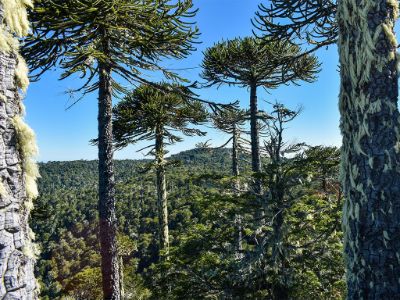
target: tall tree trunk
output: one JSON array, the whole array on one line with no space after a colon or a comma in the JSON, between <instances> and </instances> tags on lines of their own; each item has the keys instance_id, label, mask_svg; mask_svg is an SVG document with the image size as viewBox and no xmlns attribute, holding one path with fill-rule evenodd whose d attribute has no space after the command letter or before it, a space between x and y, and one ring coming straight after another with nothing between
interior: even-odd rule
<instances>
[{"instance_id":1,"label":"tall tree trunk","mask_svg":"<svg viewBox=\"0 0 400 300\"><path fill-rule=\"evenodd\" d=\"M169 236L168 219L167 196L166 188L165 169L163 133L163 127L157 127L156 132L156 166L157 188L157 199L159 226L160 249L164 251L164 252L168 260L169 248Z\"/></svg>"},{"instance_id":2,"label":"tall tree trunk","mask_svg":"<svg viewBox=\"0 0 400 300\"><path fill-rule=\"evenodd\" d=\"M19 89L26 89L28 82L26 64L18 54L18 50L11 47L7 48L4 44L6 29L8 35L16 32L14 27L19 25L8 21L27 23L25 5L21 2L19 7L9 11L4 11L11 8L3 7L0 2L0 24L6 24L0 33L0 38L3 42L0 51L0 272L1 276L0 285L0 299L21 299L25 300L38 299L38 286L34 277L35 247L32 243L33 235L28 223L29 214L32 207L32 202L37 195L36 179L38 172L36 164L31 160L37 149L33 131L23 122L22 117L23 111Z\"/></svg>"},{"instance_id":3,"label":"tall tree trunk","mask_svg":"<svg viewBox=\"0 0 400 300\"><path fill-rule=\"evenodd\" d=\"M400 181L400 156L399 113L397 108L398 92L398 81L396 51L397 43L393 30L398 11L398 1L378 0L357 1L349 0L338 1L339 47L341 85L340 96L341 128L343 139L341 173L344 191L345 201L343 220L348 299L400 299Z\"/></svg>"},{"instance_id":4,"label":"tall tree trunk","mask_svg":"<svg viewBox=\"0 0 400 300\"><path fill-rule=\"evenodd\" d=\"M239 158L239 149L238 151L239 146L238 142L239 134L236 124L234 124L232 133L233 137L232 142L232 172L235 177L234 182L234 193L238 194L240 186L240 184L238 176L240 175L238 162ZM243 257L242 250L243 252L242 239L242 220L240 214L235 214L236 234L236 241L235 250L236 254L235 255L237 259L241 259Z\"/></svg>"},{"instance_id":5,"label":"tall tree trunk","mask_svg":"<svg viewBox=\"0 0 400 300\"><path fill-rule=\"evenodd\" d=\"M260 152L259 129L258 113L257 94L257 84L250 84L250 124L251 144L252 166L252 171L257 174L261 172L261 156ZM256 177L254 180L253 191L256 197L258 204L261 205L262 209L257 209L256 214L256 219L258 220L258 224L263 224L264 222L263 218L264 214L264 204L262 200L262 183L260 178Z\"/></svg>"},{"instance_id":6,"label":"tall tree trunk","mask_svg":"<svg viewBox=\"0 0 400 300\"><path fill-rule=\"evenodd\" d=\"M257 98L257 87L254 83L250 87L250 111L251 139L252 161L252 171L256 173L261 172L261 167L259 133L258 109ZM261 185L261 181L257 179L254 188L255 194L260 195L262 190Z\"/></svg>"},{"instance_id":7,"label":"tall tree trunk","mask_svg":"<svg viewBox=\"0 0 400 300\"><path fill-rule=\"evenodd\" d=\"M119 259L120 283L120 288L121 300L124 300L125 298L124 280L124 268L123 255L120 255Z\"/></svg>"},{"instance_id":8,"label":"tall tree trunk","mask_svg":"<svg viewBox=\"0 0 400 300\"><path fill-rule=\"evenodd\" d=\"M284 222L284 208L283 197L284 191L280 190L277 183L277 186L272 188L271 195L272 193L272 201L275 205L276 202L276 208L274 211L274 215L272 227L273 231L271 244L272 248L272 259L273 269L277 270L277 276L278 280L272 285L272 291L273 299L280 300L284 300L289 299L288 291L289 289L286 283L287 279L286 278L287 274L286 267L286 258L285 254L286 252L283 246L283 231L282 233Z\"/></svg>"},{"instance_id":9,"label":"tall tree trunk","mask_svg":"<svg viewBox=\"0 0 400 300\"><path fill-rule=\"evenodd\" d=\"M237 126L235 125L233 125L232 140L232 172L233 176L237 176L236 177L240 175L238 162L239 158L238 147L239 147L238 142L239 135ZM238 188L238 182L236 179L235 184L236 184L235 188Z\"/></svg>"},{"instance_id":10,"label":"tall tree trunk","mask_svg":"<svg viewBox=\"0 0 400 300\"><path fill-rule=\"evenodd\" d=\"M102 268L103 287L104 299L109 300L117 300L121 299L120 290L120 277L117 244L117 222L115 210L115 188L114 173L112 135L112 100L111 67L99 62L99 100L98 127L99 135L98 139L99 161L99 201L100 239L101 246Z\"/></svg>"}]
</instances>

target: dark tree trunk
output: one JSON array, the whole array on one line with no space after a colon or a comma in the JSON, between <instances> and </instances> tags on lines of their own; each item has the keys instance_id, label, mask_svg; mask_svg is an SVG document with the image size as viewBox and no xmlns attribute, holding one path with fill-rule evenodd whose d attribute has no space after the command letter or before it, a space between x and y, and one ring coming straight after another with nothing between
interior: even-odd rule
<instances>
[{"instance_id":1,"label":"dark tree trunk","mask_svg":"<svg viewBox=\"0 0 400 300\"><path fill-rule=\"evenodd\" d=\"M99 178L99 203L98 207L99 211L100 235L102 266L103 290L105 300L117 300L121 299L120 290L120 278L119 265L116 233L117 235L117 222L115 210L115 191L112 136L112 97L111 74L111 67L100 62L99 67L99 99L98 104L99 108L98 117L98 122Z\"/></svg>"},{"instance_id":2,"label":"dark tree trunk","mask_svg":"<svg viewBox=\"0 0 400 300\"><path fill-rule=\"evenodd\" d=\"M262 172L261 171L260 147L259 140L259 128L258 115L257 92L257 87L254 83L250 87L250 113L251 137L252 167L252 171L256 173ZM255 194L260 195L261 193L261 181L257 179L254 188Z\"/></svg>"},{"instance_id":3,"label":"dark tree trunk","mask_svg":"<svg viewBox=\"0 0 400 300\"><path fill-rule=\"evenodd\" d=\"M234 182L234 191L237 195L240 187L240 184L238 176L240 175L238 162L239 158L239 152L238 148L239 148L238 142L239 134L237 126L233 124L233 129L232 136L233 134L232 145L232 172L235 177ZM235 214L236 234L236 243L235 247L236 255L235 255L237 259L241 259L243 257L242 250L243 252L242 241L242 219L240 214Z\"/></svg>"},{"instance_id":4,"label":"dark tree trunk","mask_svg":"<svg viewBox=\"0 0 400 300\"><path fill-rule=\"evenodd\" d=\"M157 127L156 132L156 165L157 187L157 199L159 226L160 249L163 250L168 259L169 247L169 236L168 219L167 196L166 188L165 167L164 155L163 128Z\"/></svg>"},{"instance_id":5,"label":"dark tree trunk","mask_svg":"<svg viewBox=\"0 0 400 300\"><path fill-rule=\"evenodd\" d=\"M345 256L346 260L348 299L400 299L400 177L399 152L400 148L398 100L398 80L396 68L396 51L397 43L393 30L398 8L397 1L378 0L360 1L340 0L338 4L339 43L341 86L340 96L341 128L343 139L341 173L345 199L343 220Z\"/></svg>"},{"instance_id":6,"label":"dark tree trunk","mask_svg":"<svg viewBox=\"0 0 400 300\"><path fill-rule=\"evenodd\" d=\"M262 184L261 179L257 176L261 171L261 156L260 152L259 129L258 113L257 96L257 84L250 84L250 118L251 144L252 166L252 171L257 174L253 184L253 191L256 198L257 202L261 207L261 209L257 209L255 216L258 224L264 224L264 219L263 221L265 204L262 199Z\"/></svg>"},{"instance_id":7,"label":"dark tree trunk","mask_svg":"<svg viewBox=\"0 0 400 300\"><path fill-rule=\"evenodd\" d=\"M237 177L240 173L239 172L239 166L238 161L239 157L238 148L238 140L239 134L236 125L233 126L232 141L232 174Z\"/></svg>"},{"instance_id":8,"label":"dark tree trunk","mask_svg":"<svg viewBox=\"0 0 400 300\"><path fill-rule=\"evenodd\" d=\"M272 291L273 299L280 300L284 300L289 299L288 291L289 289L287 285L285 284L287 280L286 259L285 255L286 251L283 244L283 236L284 212L284 208L283 197L284 191L279 189L279 185L278 185L271 190L272 198L272 202L276 204L276 208L274 211L274 215L272 227L273 231L272 245L272 262L274 267L277 271L277 277L279 280L272 285Z\"/></svg>"}]
</instances>

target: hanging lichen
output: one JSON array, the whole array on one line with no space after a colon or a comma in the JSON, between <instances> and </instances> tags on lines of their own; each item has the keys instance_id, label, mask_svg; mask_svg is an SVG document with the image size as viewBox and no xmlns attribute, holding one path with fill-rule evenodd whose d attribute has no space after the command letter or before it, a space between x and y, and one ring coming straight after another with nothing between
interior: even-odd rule
<instances>
[{"instance_id":1,"label":"hanging lichen","mask_svg":"<svg viewBox=\"0 0 400 300\"><path fill-rule=\"evenodd\" d=\"M25 61L20 55L17 55L17 65L15 71L15 76L16 84L21 90L25 92L27 89L29 85L29 81L28 74L29 70Z\"/></svg>"},{"instance_id":2,"label":"hanging lichen","mask_svg":"<svg viewBox=\"0 0 400 300\"><path fill-rule=\"evenodd\" d=\"M28 34L29 29L29 25L26 8L28 7L32 7L33 5L32 1L28 0L1 0L4 12L4 18L5 22L9 28L10 31L14 33L19 37L22 37Z\"/></svg>"},{"instance_id":3,"label":"hanging lichen","mask_svg":"<svg viewBox=\"0 0 400 300\"><path fill-rule=\"evenodd\" d=\"M29 25L26 8L33 5L31 0L0 0L0 2L3 7L3 23L0 28L0 51L11 52L17 57L17 63L14 76L16 86L25 92L29 84L28 73L28 68L23 58L18 54L18 40L12 34L18 37L25 36L29 30ZM39 175L38 168L33 159L38 154L34 133L30 127L24 122L21 116L25 112L23 103L21 101L17 104L20 108L19 115L14 116L12 123L15 128L17 136L18 147L22 161L22 168L24 175L26 189L26 193L28 200L25 207L32 209L32 200L38 196L36 180ZM4 96L2 100L6 100Z\"/></svg>"},{"instance_id":4,"label":"hanging lichen","mask_svg":"<svg viewBox=\"0 0 400 300\"><path fill-rule=\"evenodd\" d=\"M27 196L29 200L32 200L38 196L38 192L36 182L36 180L39 176L38 168L36 163L31 159L37 155L38 151L35 140L35 135L32 129L22 120L21 116L17 115L12 120L12 122L16 131L19 151L22 159L22 166L25 178ZM31 203L29 203L28 207L31 207Z\"/></svg>"}]
</instances>

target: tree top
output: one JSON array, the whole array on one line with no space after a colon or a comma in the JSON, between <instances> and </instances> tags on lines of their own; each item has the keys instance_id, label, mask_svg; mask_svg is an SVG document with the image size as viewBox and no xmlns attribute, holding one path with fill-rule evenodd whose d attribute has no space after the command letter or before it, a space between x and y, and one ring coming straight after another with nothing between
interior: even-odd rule
<instances>
[{"instance_id":1,"label":"tree top","mask_svg":"<svg viewBox=\"0 0 400 300\"><path fill-rule=\"evenodd\" d=\"M300 47L288 41L285 42L281 41L265 40L254 37L245 37L219 42L207 49L204 53L204 58L202 63L203 71L201 75L207 82L208 86L216 85L219 86L223 84L245 86L261 86L268 89L276 88L281 84L295 83L300 80L309 82L314 81L319 70L319 64L316 57L313 55L302 53Z\"/></svg>"}]
</instances>

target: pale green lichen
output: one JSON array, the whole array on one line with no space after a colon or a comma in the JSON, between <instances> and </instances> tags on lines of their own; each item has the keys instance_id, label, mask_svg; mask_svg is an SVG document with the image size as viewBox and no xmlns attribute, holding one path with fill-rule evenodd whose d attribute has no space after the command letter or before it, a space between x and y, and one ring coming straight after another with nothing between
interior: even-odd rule
<instances>
[{"instance_id":1,"label":"pale green lichen","mask_svg":"<svg viewBox=\"0 0 400 300\"><path fill-rule=\"evenodd\" d=\"M25 61L21 55L17 55L17 64L15 70L15 80L16 84L21 90L25 92L27 89L29 85L29 81L28 74L29 70Z\"/></svg>"},{"instance_id":2,"label":"pale green lichen","mask_svg":"<svg viewBox=\"0 0 400 300\"><path fill-rule=\"evenodd\" d=\"M25 244L22 248L22 253L27 257L36 260L38 257L40 253L40 249L38 245L38 244L31 242L31 241L29 238L26 242L26 246Z\"/></svg>"},{"instance_id":3,"label":"pale green lichen","mask_svg":"<svg viewBox=\"0 0 400 300\"><path fill-rule=\"evenodd\" d=\"M33 131L23 120L20 115L16 115L12 120L17 136L18 146L22 161L22 169L24 173L26 188L27 196L29 200L26 205L28 209L32 207L31 200L35 199L38 195L38 191L37 187L36 180L39 176L39 173L37 165L32 159L38 154L38 150L35 139L35 135Z\"/></svg>"},{"instance_id":4,"label":"pale green lichen","mask_svg":"<svg viewBox=\"0 0 400 300\"><path fill-rule=\"evenodd\" d=\"M7 53L10 52L14 51L13 52L17 51L19 47L19 43L17 39L15 39L13 35L6 29L4 25L0 25L0 51Z\"/></svg>"},{"instance_id":5,"label":"pale green lichen","mask_svg":"<svg viewBox=\"0 0 400 300\"><path fill-rule=\"evenodd\" d=\"M28 228L28 239L25 246L23 246L22 251L24 255L28 257L36 260L40 254L40 246L37 244L32 242L34 239L35 241L35 235L31 228Z\"/></svg>"},{"instance_id":6,"label":"pale green lichen","mask_svg":"<svg viewBox=\"0 0 400 300\"><path fill-rule=\"evenodd\" d=\"M7 52L17 52L19 45L19 41L12 35L14 34L18 37L22 37L28 34L29 28L29 22L27 16L26 7L33 7L32 1L28 0L0 0L3 8L4 24L0 25L0 51Z\"/></svg>"},{"instance_id":7,"label":"pale green lichen","mask_svg":"<svg viewBox=\"0 0 400 300\"><path fill-rule=\"evenodd\" d=\"M4 183L1 180L0 182L0 196L5 197L9 196L8 195L8 192L6 188L5 187Z\"/></svg>"},{"instance_id":8,"label":"pale green lichen","mask_svg":"<svg viewBox=\"0 0 400 300\"><path fill-rule=\"evenodd\" d=\"M7 98L4 94L0 93L0 102L4 102L5 104L7 102Z\"/></svg>"},{"instance_id":9,"label":"pale green lichen","mask_svg":"<svg viewBox=\"0 0 400 300\"><path fill-rule=\"evenodd\" d=\"M0 0L3 7L4 15L4 19L11 32L15 33L18 37L22 37L28 34L29 28L29 20L28 22L26 7L32 7L33 5L32 1L28 0Z\"/></svg>"},{"instance_id":10,"label":"pale green lichen","mask_svg":"<svg viewBox=\"0 0 400 300\"><path fill-rule=\"evenodd\" d=\"M34 6L31 0L0 0L3 10L5 25L0 26L0 50L7 52L13 51L17 57L17 64L15 70L15 83L21 90L25 91L29 85L28 72L28 68L23 58L18 53L18 40L11 35L14 34L19 37L26 35L29 30L29 25L26 8ZM27 198L26 207L32 209L32 200L38 196L38 192L36 183L36 179L39 175L37 164L33 161L33 157L37 155L37 148L34 133L30 127L24 123L21 117L18 115L11 119L16 131L19 149L22 161L22 169L24 174ZM24 106L20 101L19 105L21 114L24 114Z\"/></svg>"}]
</instances>

